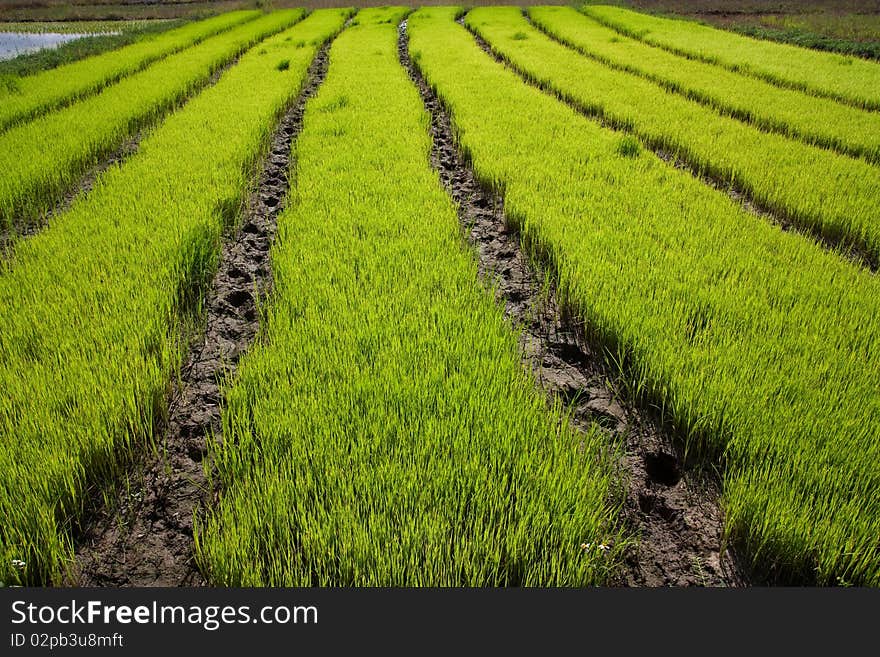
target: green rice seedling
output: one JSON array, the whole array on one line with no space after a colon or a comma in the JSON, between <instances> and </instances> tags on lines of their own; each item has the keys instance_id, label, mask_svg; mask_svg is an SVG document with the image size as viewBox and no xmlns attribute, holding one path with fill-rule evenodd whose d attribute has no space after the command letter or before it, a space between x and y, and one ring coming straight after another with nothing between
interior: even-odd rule
<instances>
[{"instance_id":1,"label":"green rice seedling","mask_svg":"<svg viewBox=\"0 0 880 657\"><path fill-rule=\"evenodd\" d=\"M163 57L191 46L209 37L256 18L260 15L258 11L236 11L186 25L137 42L116 50L61 66L32 76L17 77L18 85L16 89L0 89L0 131L16 123L25 121L54 108L99 90Z\"/></svg>"},{"instance_id":2,"label":"green rice seedling","mask_svg":"<svg viewBox=\"0 0 880 657\"><path fill-rule=\"evenodd\" d=\"M14 93L20 90L21 86L21 82L19 77L11 75L2 75L0 78L0 91L5 91L9 93Z\"/></svg>"},{"instance_id":3,"label":"green rice seedling","mask_svg":"<svg viewBox=\"0 0 880 657\"><path fill-rule=\"evenodd\" d=\"M572 51L528 25L520 10L514 7L476 8L466 16L467 25L490 43L491 47L518 71L588 114L599 116L615 126L637 135L647 144L681 158L694 169L734 186L762 205L798 225L814 231L845 248L853 245L866 252L874 262L880 261L880 167L780 135L770 134L667 90L635 74L617 70ZM520 30L530 35L526 42L511 37Z\"/></svg>"},{"instance_id":4,"label":"green rice seedling","mask_svg":"<svg viewBox=\"0 0 880 657\"><path fill-rule=\"evenodd\" d=\"M611 66L638 74L674 91L763 129L795 137L801 140L867 159L874 163L880 162L880 114L853 107L797 90L778 87L764 80L734 72L719 66L680 56L663 49L622 35L570 7L534 7L527 11L536 25L556 39L584 54Z\"/></svg>"},{"instance_id":5,"label":"green rice seedling","mask_svg":"<svg viewBox=\"0 0 880 657\"><path fill-rule=\"evenodd\" d=\"M93 96L0 134L0 226L22 225L39 218L56 203L64 193L78 182L83 172L139 128L156 119L210 79L214 72L260 40L287 27L302 17L303 10L286 10L264 15L154 64Z\"/></svg>"},{"instance_id":6,"label":"green rice seedling","mask_svg":"<svg viewBox=\"0 0 880 657\"><path fill-rule=\"evenodd\" d=\"M626 157L637 157L641 150L641 145L638 139L630 135L625 135L618 140L617 151L618 153Z\"/></svg>"},{"instance_id":7,"label":"green rice seedling","mask_svg":"<svg viewBox=\"0 0 880 657\"><path fill-rule=\"evenodd\" d=\"M296 97L318 45L297 49L283 39L290 35L317 45L342 28L347 10L316 11L292 28L262 42L268 54L246 53L216 83L154 129L124 166L110 169L91 193L54 219L52 228L19 243L14 262L0 263L0 476L0 580L9 583L47 583L61 580L71 557L71 529L102 487L119 480L132 456L153 440L156 420L166 411L166 395L185 350L181 327L197 306L200 289L214 272L222 234L252 188L252 172L280 116ZM289 70L277 71L278 60L290 59ZM13 559L26 565L13 569Z\"/></svg>"},{"instance_id":8,"label":"green rice seedling","mask_svg":"<svg viewBox=\"0 0 880 657\"><path fill-rule=\"evenodd\" d=\"M464 28L454 23L455 8L418 10L408 21L411 48L418 64L452 114L456 130L479 175L505 191L505 205L526 243L548 254L562 299L583 321L589 337L619 363L637 389L666 413L689 447L723 471L723 504L728 538L761 573L789 581L880 585L880 398L880 283L872 273L855 267L800 236L784 232L742 209L733 200L645 151L632 158L618 153L620 134L587 119L567 105L530 86L481 50Z\"/></svg>"},{"instance_id":9,"label":"green rice seedling","mask_svg":"<svg viewBox=\"0 0 880 657\"><path fill-rule=\"evenodd\" d=\"M717 64L726 68L762 78L782 86L803 89L812 93L836 99L846 103L875 110L880 109L880 64L843 55L820 52L799 47L756 39L692 22L651 16L619 7L586 5L581 8L584 13L623 34L687 57Z\"/></svg>"},{"instance_id":10,"label":"green rice seedling","mask_svg":"<svg viewBox=\"0 0 880 657\"><path fill-rule=\"evenodd\" d=\"M331 48L329 74L305 112L304 129L296 143L296 186L282 216L271 256L275 283L262 340L241 359L236 379L225 392L224 435L217 456L221 500L196 531L198 563L216 585L585 585L604 582L622 551L609 492L611 470L598 434L577 435L548 406L520 359L516 337L487 290L478 282L476 263L463 242L454 207L429 165L429 120L417 91L396 57L396 26L405 8L366 9ZM615 545L609 552L581 547L603 543Z\"/></svg>"}]
</instances>

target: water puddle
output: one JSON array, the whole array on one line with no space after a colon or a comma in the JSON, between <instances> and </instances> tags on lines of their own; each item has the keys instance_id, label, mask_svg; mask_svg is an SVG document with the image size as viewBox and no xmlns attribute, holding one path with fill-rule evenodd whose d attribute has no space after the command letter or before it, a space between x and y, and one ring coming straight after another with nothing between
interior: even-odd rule
<instances>
[{"instance_id":1,"label":"water puddle","mask_svg":"<svg viewBox=\"0 0 880 657\"><path fill-rule=\"evenodd\" d=\"M94 36L94 33L54 33L50 32L40 33L6 32L0 32L0 60L10 59L22 54L34 52L48 48L54 48L64 43L77 39L89 36ZM118 32L107 32L102 34L118 34Z\"/></svg>"}]
</instances>

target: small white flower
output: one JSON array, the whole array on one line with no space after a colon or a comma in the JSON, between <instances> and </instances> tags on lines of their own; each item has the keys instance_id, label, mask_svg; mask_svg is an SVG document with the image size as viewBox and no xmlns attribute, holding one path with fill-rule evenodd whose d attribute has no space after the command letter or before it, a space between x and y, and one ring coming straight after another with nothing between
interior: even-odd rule
<instances>
[{"instance_id":1,"label":"small white flower","mask_svg":"<svg viewBox=\"0 0 880 657\"><path fill-rule=\"evenodd\" d=\"M610 550L610 546L603 544L599 544L598 547L600 550L604 552Z\"/></svg>"},{"instance_id":2,"label":"small white flower","mask_svg":"<svg viewBox=\"0 0 880 657\"><path fill-rule=\"evenodd\" d=\"M19 569L23 569L26 565L27 564L23 561L18 559L13 559L11 563L13 567Z\"/></svg>"},{"instance_id":3,"label":"small white flower","mask_svg":"<svg viewBox=\"0 0 880 657\"><path fill-rule=\"evenodd\" d=\"M582 543L580 547L585 550L590 548L592 544L590 543Z\"/></svg>"}]
</instances>

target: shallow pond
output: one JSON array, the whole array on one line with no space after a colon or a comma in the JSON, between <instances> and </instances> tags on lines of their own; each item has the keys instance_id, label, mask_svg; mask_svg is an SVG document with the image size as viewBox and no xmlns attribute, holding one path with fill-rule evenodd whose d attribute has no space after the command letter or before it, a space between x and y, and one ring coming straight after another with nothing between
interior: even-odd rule
<instances>
[{"instance_id":1,"label":"shallow pond","mask_svg":"<svg viewBox=\"0 0 880 657\"><path fill-rule=\"evenodd\" d=\"M0 60L10 59L20 54L37 51L46 48L54 48L63 43L90 35L91 34L63 33L32 33L10 32L0 32Z\"/></svg>"}]
</instances>

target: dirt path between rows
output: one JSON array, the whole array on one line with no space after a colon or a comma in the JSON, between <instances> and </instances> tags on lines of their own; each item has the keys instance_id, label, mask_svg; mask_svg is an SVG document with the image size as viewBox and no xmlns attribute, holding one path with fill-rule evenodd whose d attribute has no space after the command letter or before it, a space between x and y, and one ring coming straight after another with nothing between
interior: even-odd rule
<instances>
[{"instance_id":1,"label":"dirt path between rows","mask_svg":"<svg viewBox=\"0 0 880 657\"><path fill-rule=\"evenodd\" d=\"M600 354L586 343L576 321L560 308L551 282L547 286L544 274L523 252L516 229L506 221L503 199L479 184L464 160L454 138L450 116L409 57L405 20L399 28L399 58L417 87L431 116L431 163L457 207L465 235L477 254L480 276L488 283L494 283L498 300L504 303L506 317L521 330L523 359L548 395L558 395L571 406L574 426L582 430L597 422L608 434L609 440L625 445L625 455L619 467L627 485L625 512L627 522L640 537L639 545L629 552L617 584L631 586L728 586L746 583L731 553L722 548L723 519L718 504L718 485L694 464L685 462L678 444L648 412L618 395L609 382L615 380Z\"/></svg>"},{"instance_id":2,"label":"dirt path between rows","mask_svg":"<svg viewBox=\"0 0 880 657\"><path fill-rule=\"evenodd\" d=\"M224 73L238 62L239 56L216 69L207 81L194 87L184 98L177 101L164 111L147 119L117 147L109 152L98 157L98 161L83 172L78 181L63 193L57 203L40 217L32 220L18 222L8 228L0 229L0 261L11 259L14 254L15 246L19 241L37 234L47 228L57 216L68 210L78 198L86 196L92 189L100 176L114 165L123 165L125 161L137 153L141 140L151 127L159 124L178 107L191 98L217 83Z\"/></svg>"},{"instance_id":3,"label":"dirt path between rows","mask_svg":"<svg viewBox=\"0 0 880 657\"><path fill-rule=\"evenodd\" d=\"M271 139L271 147L261 166L257 185L250 197L242 225L233 238L224 242L219 268L205 302L207 318L205 333L192 344L169 406L169 413L157 455L148 455L140 469L130 473L130 493L120 499L118 507L100 509L86 525L76 544L77 586L198 586L206 584L193 559L193 519L200 505L210 505L213 497L205 472L208 436L222 434L220 380L234 373L239 358L254 340L260 325L256 300L265 296L272 285L269 252L276 230L276 219L285 202L289 186L292 144L301 130L305 104L325 78L328 65L329 42L318 50L298 99L284 115Z\"/></svg>"},{"instance_id":4,"label":"dirt path between rows","mask_svg":"<svg viewBox=\"0 0 880 657\"><path fill-rule=\"evenodd\" d=\"M676 155L663 146L651 143L639 137L640 142L664 161L688 173L705 184L726 194L747 212L777 226L786 232L794 232L849 261L874 273L880 269L880 261L871 255L867 248L849 242L845 239L834 239L824 234L820 228L807 225L780 211L772 209L729 180L706 171L697 165ZM457 21L468 30L482 50L523 79L525 83L553 96L590 120L617 132L629 132L607 118L593 111L589 111L533 80L492 50L491 45L466 25L463 17ZM523 14L527 23L556 43L570 50L573 54L586 57L534 24L525 10ZM757 131L772 132L750 123Z\"/></svg>"}]
</instances>

